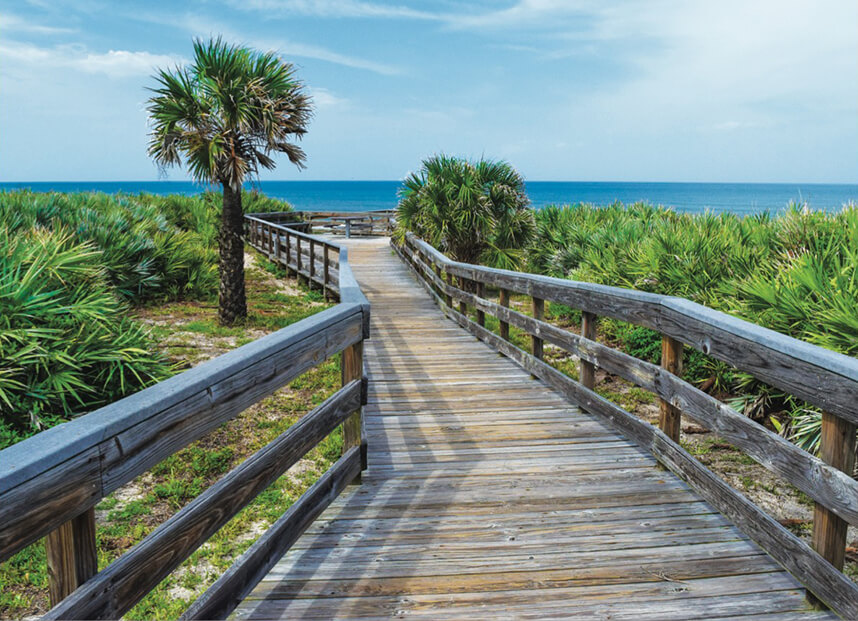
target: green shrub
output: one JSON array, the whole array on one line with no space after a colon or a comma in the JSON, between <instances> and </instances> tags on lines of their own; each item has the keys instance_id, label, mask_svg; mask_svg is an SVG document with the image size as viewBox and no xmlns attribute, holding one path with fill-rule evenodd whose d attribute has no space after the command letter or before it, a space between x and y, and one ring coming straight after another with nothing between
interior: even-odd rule
<instances>
[{"instance_id":1,"label":"green shrub","mask_svg":"<svg viewBox=\"0 0 858 621\"><path fill-rule=\"evenodd\" d=\"M482 159L473 163L461 158L438 155L423 161L420 171L412 174L404 181L397 210L397 236L400 240L409 230L458 261L484 264L499 268L516 269L523 265L525 248L533 233L533 213L528 207L529 201L525 193L524 180L509 163Z\"/></svg>"},{"instance_id":2,"label":"green shrub","mask_svg":"<svg viewBox=\"0 0 858 621\"><path fill-rule=\"evenodd\" d=\"M214 298L217 290L217 236L221 201L219 193L205 193L197 196L111 195L100 193L39 193L27 191L0 191L0 289L0 449L40 430L109 403L169 376L171 368L157 352L145 327L128 318L128 306L163 300ZM288 203L248 192L245 204L254 211L289 211Z\"/></svg>"},{"instance_id":3,"label":"green shrub","mask_svg":"<svg viewBox=\"0 0 858 621\"><path fill-rule=\"evenodd\" d=\"M742 217L732 214L684 214L645 204L622 205L618 203L605 208L587 205L553 206L535 212L536 233L528 253L528 268L537 273L684 297L775 330L848 355L858 355L858 206L848 205L838 212L810 211L806 205L790 204L781 215L765 213ZM819 412L810 406L687 347L684 377L697 383L711 379L713 388L736 395L731 404L759 420L777 413L781 430L803 446L813 448L818 444ZM654 362L658 357L657 336L644 328L622 329L614 327L616 340L631 354Z\"/></svg>"}]
</instances>

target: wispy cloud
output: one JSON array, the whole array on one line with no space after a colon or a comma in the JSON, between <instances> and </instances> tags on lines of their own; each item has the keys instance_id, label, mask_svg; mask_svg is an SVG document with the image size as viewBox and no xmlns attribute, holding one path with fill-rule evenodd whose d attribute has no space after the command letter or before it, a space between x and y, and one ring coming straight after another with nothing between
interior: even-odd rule
<instances>
[{"instance_id":1,"label":"wispy cloud","mask_svg":"<svg viewBox=\"0 0 858 621\"><path fill-rule=\"evenodd\" d=\"M14 15L8 14L0 14L0 30L4 33L15 32L42 35L54 35L74 32L74 30L69 28L63 27L49 26L26 20Z\"/></svg>"},{"instance_id":2,"label":"wispy cloud","mask_svg":"<svg viewBox=\"0 0 858 621\"><path fill-rule=\"evenodd\" d=\"M228 0L229 4L235 8L246 10L259 10L268 13L299 15L333 18L398 18L426 20L440 20L444 19L443 15L402 5L391 5L355 0Z\"/></svg>"},{"instance_id":3,"label":"wispy cloud","mask_svg":"<svg viewBox=\"0 0 858 621\"><path fill-rule=\"evenodd\" d=\"M310 87L310 93L314 103L317 107L324 108L340 107L348 104L348 99L336 95L327 89L319 87Z\"/></svg>"},{"instance_id":4,"label":"wispy cloud","mask_svg":"<svg viewBox=\"0 0 858 621\"><path fill-rule=\"evenodd\" d=\"M50 47L43 47L15 42L0 44L0 61L7 63L13 62L17 65L34 65L42 69L70 69L92 74L102 74L112 78L124 78L150 74L155 67L165 67L183 63L187 61L178 56L154 54L146 51L110 50L103 53L92 52L79 45L62 45Z\"/></svg>"},{"instance_id":5,"label":"wispy cloud","mask_svg":"<svg viewBox=\"0 0 858 621\"><path fill-rule=\"evenodd\" d=\"M195 37L204 37L220 35L231 41L244 43L263 50L273 50L284 56L316 59L352 68L364 70L384 75L397 75L403 73L402 68L386 63L378 62L353 55L341 53L322 46L304 43L280 37L266 38L242 32L215 20L211 20L196 14L174 15L152 14L139 14L132 17L141 20L173 27L182 30Z\"/></svg>"}]
</instances>

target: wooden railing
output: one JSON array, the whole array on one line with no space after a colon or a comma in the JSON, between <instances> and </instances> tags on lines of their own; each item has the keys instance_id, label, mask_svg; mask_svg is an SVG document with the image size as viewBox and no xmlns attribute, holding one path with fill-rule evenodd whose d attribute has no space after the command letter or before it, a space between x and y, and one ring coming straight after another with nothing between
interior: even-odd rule
<instances>
[{"instance_id":1,"label":"wooden railing","mask_svg":"<svg viewBox=\"0 0 858 621\"><path fill-rule=\"evenodd\" d=\"M395 227L395 210L375 210L377 211L355 212L300 212L315 232L326 233L346 233L346 219L349 220L348 227L351 236L361 236L366 235L377 236L386 236L391 234Z\"/></svg>"},{"instance_id":2,"label":"wooden railing","mask_svg":"<svg viewBox=\"0 0 858 621\"><path fill-rule=\"evenodd\" d=\"M393 247L411 267L445 312L459 324L588 411L606 418L619 432L651 451L662 464L688 483L808 588L813 595L845 618L858 618L858 588L842 571L848 524L858 525L858 483L851 477L858 415L858 360L771 331L680 298L489 268L452 261L410 232L402 245ZM731 365L823 409L820 460L680 378L683 344ZM815 500L813 549L706 468L678 444L682 414L715 433ZM596 323L600 315L650 328L662 334L662 367L645 362L595 341ZM662 404L659 429L641 420L595 392L595 368L599 367L656 394ZM581 335L543 321L545 300L582 310ZM579 382L543 360L544 341L580 358ZM531 335L530 353L519 348L509 341L509 325ZM510 308L510 293L528 295L532 301L532 316ZM499 321L499 335L484 327L486 313ZM488 287L497 291L497 302L487 298Z\"/></svg>"},{"instance_id":3,"label":"wooden railing","mask_svg":"<svg viewBox=\"0 0 858 621\"><path fill-rule=\"evenodd\" d=\"M47 430L0 452L0 562L45 536L53 607L45 617L50 619L119 618L252 500L336 428L344 425L343 456L183 615L186 619L224 618L329 503L366 467L366 444L360 415L367 394L362 361L362 344L368 336L369 306L350 270L345 249L276 224L265 230L289 238L295 236L307 243L312 258L317 247L322 251L319 276L298 245L298 271L341 300L337 305L94 412ZM342 352L342 388L265 447L240 464L115 561L98 572L93 507L107 495L338 352ZM254 233L252 244L263 250L262 240ZM248 228L259 227L259 219L248 218Z\"/></svg>"}]
</instances>

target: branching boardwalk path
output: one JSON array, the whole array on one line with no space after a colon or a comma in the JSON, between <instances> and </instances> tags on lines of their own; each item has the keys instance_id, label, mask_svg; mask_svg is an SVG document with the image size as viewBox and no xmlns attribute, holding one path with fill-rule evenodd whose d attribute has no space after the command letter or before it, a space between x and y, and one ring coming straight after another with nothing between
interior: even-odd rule
<instances>
[{"instance_id":1,"label":"branching boardwalk path","mask_svg":"<svg viewBox=\"0 0 858 621\"><path fill-rule=\"evenodd\" d=\"M372 335L363 354L371 387L365 412L370 461L360 486L352 486L311 527L232 615L239 619L376 617L483 618L541 618L575 616L622 619L714 618L753 615L757 618L829 618L827 613L809 611L803 588L758 547L673 475L657 466L655 460L506 359L446 319L382 238L348 242L350 261L372 307Z\"/></svg>"}]
</instances>

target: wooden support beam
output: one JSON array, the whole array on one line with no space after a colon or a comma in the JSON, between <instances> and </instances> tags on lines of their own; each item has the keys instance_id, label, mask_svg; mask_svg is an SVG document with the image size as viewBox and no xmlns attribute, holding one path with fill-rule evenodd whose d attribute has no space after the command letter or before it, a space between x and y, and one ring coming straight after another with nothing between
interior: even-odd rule
<instances>
[{"instance_id":1,"label":"wooden support beam","mask_svg":"<svg viewBox=\"0 0 858 621\"><path fill-rule=\"evenodd\" d=\"M450 272L446 272L446 279L449 286L452 287L454 286L454 277ZM446 296L446 304L448 308L452 308L453 304L452 297L449 293Z\"/></svg>"},{"instance_id":2,"label":"wooden support beam","mask_svg":"<svg viewBox=\"0 0 858 621\"><path fill-rule=\"evenodd\" d=\"M683 365L683 343L668 336L662 336L662 356L661 365L664 370L676 376L681 376ZM681 413L679 409L664 399L660 399L659 428L674 442L679 443L681 423Z\"/></svg>"},{"instance_id":3,"label":"wooden support beam","mask_svg":"<svg viewBox=\"0 0 858 621\"><path fill-rule=\"evenodd\" d=\"M499 292L499 302L500 306L507 308L509 307L509 290L500 287ZM500 328L500 336L505 340L509 341L509 323L501 320L499 324Z\"/></svg>"},{"instance_id":4,"label":"wooden support beam","mask_svg":"<svg viewBox=\"0 0 858 621\"><path fill-rule=\"evenodd\" d=\"M544 318L544 300L540 298L534 297L532 299L532 315L535 320L542 321ZM539 360L543 360L543 340L539 337L535 335L531 336L532 355Z\"/></svg>"},{"instance_id":5,"label":"wooden support beam","mask_svg":"<svg viewBox=\"0 0 858 621\"><path fill-rule=\"evenodd\" d=\"M363 341L359 341L343 350L342 355L341 370L342 382L344 386L354 380L361 380L363 376ZM362 434L363 427L361 406L343 423L343 454L353 447L361 447L362 457L361 471L366 468L366 450L362 446L363 441ZM355 483L360 483L360 474L355 479Z\"/></svg>"},{"instance_id":6,"label":"wooden support beam","mask_svg":"<svg viewBox=\"0 0 858 621\"><path fill-rule=\"evenodd\" d=\"M291 240L292 236L287 233L286 236L286 269L287 275L291 275L292 271L290 266L291 258Z\"/></svg>"},{"instance_id":7,"label":"wooden support beam","mask_svg":"<svg viewBox=\"0 0 858 621\"><path fill-rule=\"evenodd\" d=\"M325 244L323 247L323 277L324 285L323 287L325 298L329 300L330 292L330 266L329 245Z\"/></svg>"},{"instance_id":8,"label":"wooden support beam","mask_svg":"<svg viewBox=\"0 0 858 621\"><path fill-rule=\"evenodd\" d=\"M459 302L459 312L467 316L467 306L463 299L462 301ZM459 288L464 291L467 291L466 284L467 280L461 276L459 278Z\"/></svg>"},{"instance_id":9,"label":"wooden support beam","mask_svg":"<svg viewBox=\"0 0 858 621\"><path fill-rule=\"evenodd\" d=\"M588 389L593 390L595 386L595 373L596 365L581 358L579 368L579 377L580 383ZM592 341L596 341L597 325L597 316L591 312L582 311L581 336Z\"/></svg>"},{"instance_id":10,"label":"wooden support beam","mask_svg":"<svg viewBox=\"0 0 858 621\"><path fill-rule=\"evenodd\" d=\"M823 410L820 443L820 458L825 462L851 476L855 463L856 425ZM836 568L842 570L844 562L847 530L848 523L820 503L815 503L812 539L812 547Z\"/></svg>"},{"instance_id":11,"label":"wooden support beam","mask_svg":"<svg viewBox=\"0 0 858 621\"><path fill-rule=\"evenodd\" d=\"M314 280L315 272L315 242L311 239L309 242L309 250L310 254L309 261L309 271L308 286L312 289Z\"/></svg>"},{"instance_id":12,"label":"wooden support beam","mask_svg":"<svg viewBox=\"0 0 858 621\"><path fill-rule=\"evenodd\" d=\"M476 293L477 297L481 298L485 298L485 286L482 282L476 281ZM485 325L485 312L477 307L476 313L476 317L478 325L483 326Z\"/></svg>"},{"instance_id":13,"label":"wooden support beam","mask_svg":"<svg viewBox=\"0 0 858 621\"><path fill-rule=\"evenodd\" d=\"M47 535L45 540L49 581L50 604L54 607L98 571L95 532L95 522L94 507L65 523Z\"/></svg>"}]
</instances>

